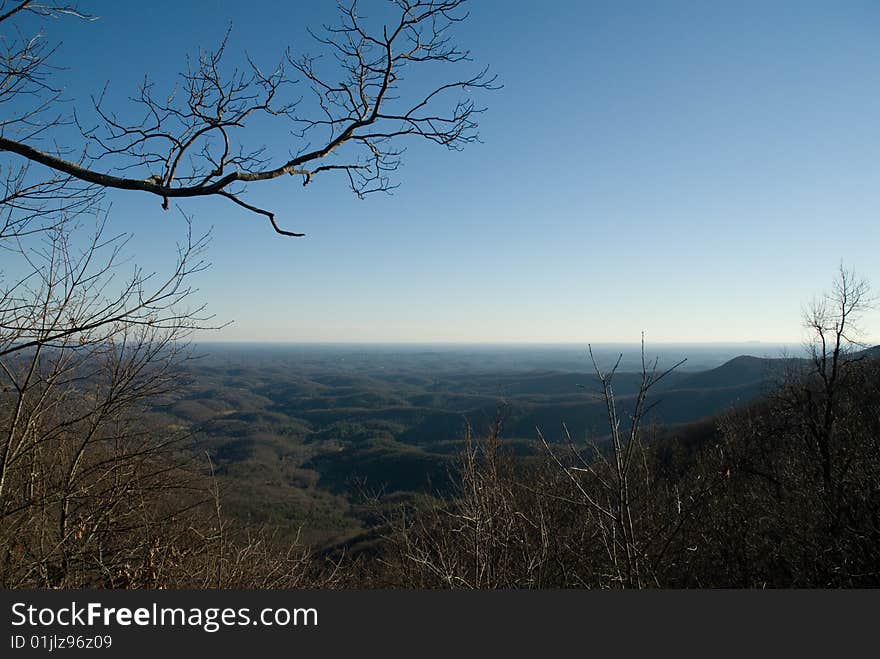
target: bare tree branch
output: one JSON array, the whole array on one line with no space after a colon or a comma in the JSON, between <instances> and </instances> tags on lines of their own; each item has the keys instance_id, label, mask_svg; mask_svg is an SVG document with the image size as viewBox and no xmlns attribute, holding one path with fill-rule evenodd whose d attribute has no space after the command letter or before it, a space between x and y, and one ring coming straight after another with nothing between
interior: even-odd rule
<instances>
[{"instance_id":1,"label":"bare tree branch","mask_svg":"<svg viewBox=\"0 0 880 659\"><path fill-rule=\"evenodd\" d=\"M333 56L336 70L326 71L320 58L286 53L274 68L265 72L248 57L244 68L225 66L228 33L214 52L199 52L180 76L179 87L161 96L151 81L145 78L132 102L142 112L138 120L123 119L105 106L106 89L94 102L97 123L89 128L76 116L75 120L86 142L75 160L56 149L35 146L40 134L63 123L59 116L40 120L59 99L44 77L50 55L40 41L25 44L6 58L11 63L8 86L26 85L43 90L42 102L1 125L0 149L94 186L145 192L161 197L163 208L169 209L169 200L218 195L268 219L276 232L288 236L304 235L279 228L274 213L242 199L236 185L300 175L305 186L322 172L345 172L350 189L359 196L394 189L390 176L401 164L402 140L415 137L455 150L478 140L477 119L482 111L470 94L500 87L487 69L419 92L416 84L403 84L412 66L460 65L470 60L469 52L454 45L448 31L466 18L463 0L393 0L398 15L388 24L368 26L356 3L340 6L341 24L326 27L324 36L312 36ZM246 145L248 123L258 116L285 124L301 141L298 153L279 163L263 147ZM296 81L288 73L294 73L311 89L311 106L288 93ZM58 5L51 12L79 15L74 8ZM43 5L25 3L30 10L50 11ZM4 86L0 80L0 103Z\"/></svg>"}]
</instances>

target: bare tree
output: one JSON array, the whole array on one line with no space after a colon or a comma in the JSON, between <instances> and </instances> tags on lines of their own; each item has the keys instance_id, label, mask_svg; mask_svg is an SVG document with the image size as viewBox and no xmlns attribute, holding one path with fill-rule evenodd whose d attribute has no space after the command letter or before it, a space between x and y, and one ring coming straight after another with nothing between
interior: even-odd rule
<instances>
[{"instance_id":1,"label":"bare tree","mask_svg":"<svg viewBox=\"0 0 880 659\"><path fill-rule=\"evenodd\" d=\"M804 312L804 325L810 334L808 345L811 364L805 380L794 380L787 389L788 397L801 409L806 426L805 438L808 444L808 452L819 466L828 509L836 520L837 501L841 495L835 474L840 472L835 463L842 449L839 445L836 426L842 387L846 384L844 379L853 362L863 359L857 352L865 348L859 323L862 316L873 304L869 283L841 264L831 290L811 303Z\"/></svg>"},{"instance_id":2,"label":"bare tree","mask_svg":"<svg viewBox=\"0 0 880 659\"><path fill-rule=\"evenodd\" d=\"M12 270L0 278L0 524L2 542L0 578L7 587L26 585L62 586L120 582L122 572L130 571L134 553L146 551L145 538L154 540L165 522L182 513L180 490L187 488L184 460L178 454L183 436L145 425L143 414L148 407L176 390L181 384L180 362L187 357L187 339L194 328L206 326L209 317L185 306L193 291L188 282L192 274L206 267L199 256L205 241L190 239L180 247L178 265L164 281L135 268L129 278L120 277L125 236L107 237L105 221L98 222L90 241L77 246L73 236L82 237L83 230L55 218L50 227L28 237L4 240L3 247Z\"/></svg>"},{"instance_id":3,"label":"bare tree","mask_svg":"<svg viewBox=\"0 0 880 659\"><path fill-rule=\"evenodd\" d=\"M299 176L304 187L317 175L333 172L344 174L351 189L360 196L394 187L389 175L399 167L403 140L412 136L456 150L477 139L477 117L483 110L469 94L498 87L486 69L421 90L407 78L417 69L469 62L470 54L451 41L450 29L466 18L463 0L393 0L396 16L388 22L371 22L361 15L357 2L340 6L340 25L325 27L324 36L313 35L317 43L331 54L335 67L325 67L322 58L285 52L273 69L262 69L248 57L243 67L225 67L226 38L214 52L201 52L186 67L175 90L159 90L146 78L133 99L134 108L123 116L106 106L104 92L94 100L95 122L76 117L84 143L61 148L52 143L53 130L66 122L58 113L59 94L50 84L52 50L39 35L10 37L3 59L5 79L0 79L0 107L6 97L15 101L13 113L1 124L0 149L53 170L66 182L71 178L90 186L147 192L160 197L166 210L170 200L218 195L267 218L278 233L290 236L304 235L280 228L273 212L244 199L245 184L287 176ZM299 144L290 144L288 157L278 161L260 144L249 144L247 125L258 117L275 121L281 135L295 134ZM7 27L24 12L85 17L72 5L21 0L0 14L0 27ZM310 86L314 102L310 104L291 95L295 76Z\"/></svg>"},{"instance_id":4,"label":"bare tree","mask_svg":"<svg viewBox=\"0 0 880 659\"><path fill-rule=\"evenodd\" d=\"M663 369L647 359L643 341L641 375L635 395L619 401L613 385L620 361L605 372L593 358L593 367L607 414L607 432L582 448L563 425L564 443L553 444L537 429L547 458L541 463L519 461L501 446L501 424L497 419L487 438L478 441L467 435L451 497L402 514L389 528L385 555L388 568L384 583L414 587L475 588L522 588L563 587L637 588L687 583L687 572L692 553L685 540L699 514L726 473L713 465L699 480L672 479L660 472L658 452L645 441L646 423L652 406L647 400L654 386L682 363Z\"/></svg>"},{"instance_id":5,"label":"bare tree","mask_svg":"<svg viewBox=\"0 0 880 659\"><path fill-rule=\"evenodd\" d=\"M46 138L48 131L68 124L59 113L62 102L61 91L52 85L53 67L51 63L55 49L49 45L42 34L25 34L13 28L16 20L29 13L49 18L71 16L86 19L74 6L62 3L12 2L0 2L0 118L0 139L36 143ZM29 160L14 156L0 160L0 240L26 236L61 222L63 209L68 215L93 209L100 196L100 189L60 171L46 170ZM62 155L69 152L55 150Z\"/></svg>"},{"instance_id":6,"label":"bare tree","mask_svg":"<svg viewBox=\"0 0 880 659\"><path fill-rule=\"evenodd\" d=\"M641 346L641 377L636 395L624 417L612 386L622 355L608 372L599 367L590 346L589 353L607 413L608 448L594 441L590 443L586 456L578 447L564 426L569 459L566 464L537 428L538 434L548 454L573 484L593 523L599 531L602 545L611 567L608 584L638 589L650 582L658 585L656 560L651 561L650 544L660 545L660 555L665 551L664 538L652 533L651 524L645 524L650 516L649 509L662 501L648 465L643 436L645 419L652 406L648 402L649 391L662 379L683 364L685 359L667 369L659 370L659 360L648 363L643 334ZM680 498L677 502L679 522L683 513ZM653 523L667 517L654 514Z\"/></svg>"},{"instance_id":7,"label":"bare tree","mask_svg":"<svg viewBox=\"0 0 880 659\"><path fill-rule=\"evenodd\" d=\"M403 510L398 517L388 521L386 533L386 549L382 558L386 570L378 582L414 588L490 589L497 588L540 588L554 581L549 575L558 566L559 538L553 534L563 530L546 499L523 487L523 481L515 472L517 465L501 443L502 418L498 415L486 438L476 439L468 429L458 468L453 475L453 489L448 499L435 500L413 511Z\"/></svg>"},{"instance_id":8,"label":"bare tree","mask_svg":"<svg viewBox=\"0 0 880 659\"><path fill-rule=\"evenodd\" d=\"M808 332L807 359L787 359L785 376L771 396L724 416L693 470L697 478L705 479L722 468L729 474L689 534L702 549L697 557L700 582L743 587L875 587L880 579L880 461L880 413L880 367L875 352L864 347L858 321L872 303L869 284L845 266L840 268L830 290L805 307L804 324Z\"/></svg>"},{"instance_id":9,"label":"bare tree","mask_svg":"<svg viewBox=\"0 0 880 659\"><path fill-rule=\"evenodd\" d=\"M203 270L206 239L189 236L179 248L177 265L164 279L132 266L125 259L126 236L107 236L106 217L97 222L89 241L83 241L85 217L53 221L39 232L0 241L12 270L0 277L0 584L4 587L112 587L116 588L333 586L337 579L336 565L325 566L298 542L282 542L262 530L235 527L221 512L217 482L206 472L191 432L152 421L154 408L178 396L187 381L186 365L192 353L188 340L194 329L211 327L202 305L191 307L193 275Z\"/></svg>"}]
</instances>

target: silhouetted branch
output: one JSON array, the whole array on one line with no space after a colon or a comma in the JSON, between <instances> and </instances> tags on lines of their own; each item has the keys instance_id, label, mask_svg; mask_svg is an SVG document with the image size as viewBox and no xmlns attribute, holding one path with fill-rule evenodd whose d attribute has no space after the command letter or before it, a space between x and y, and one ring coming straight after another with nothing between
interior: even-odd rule
<instances>
[{"instance_id":1,"label":"silhouetted branch","mask_svg":"<svg viewBox=\"0 0 880 659\"><path fill-rule=\"evenodd\" d=\"M447 31L467 17L461 10L465 0L394 0L398 15L390 24L368 27L355 2L340 7L341 25L325 27L325 36L312 36L334 55L338 70L324 72L314 56L295 57L288 51L271 71L265 72L248 58L245 67L224 67L228 33L213 52L199 52L180 76L179 88L161 96L146 78L132 101L143 112L137 121L122 118L105 107L103 92L94 102L97 124L88 128L75 118L87 144L76 161L53 149L38 148L32 141L45 130L63 124L59 117L34 123L59 99L43 79L50 52L27 53L43 46L26 44L6 58L18 66L11 78L14 84L36 86L49 93L35 107L7 122L16 129L0 136L0 149L95 186L145 192L158 196L166 210L171 199L218 195L269 219L276 232L289 236L304 235L279 228L274 213L241 199L231 186L297 175L306 185L322 172L340 171L346 173L351 190L359 196L395 188L389 177L400 166L400 140L413 136L456 150L478 139L477 118L483 110L469 95L472 91L497 89L496 78L485 68L476 74L437 85L425 93L416 93L402 84L410 68L430 64L459 64L470 60L469 53L453 44ZM278 163L261 147L246 146L248 122L258 116L288 122L304 145L297 154ZM301 99L290 98L287 92L294 82L287 71L296 72L311 88L314 105L306 113ZM55 13L75 13L73 8L57 6Z\"/></svg>"}]
</instances>

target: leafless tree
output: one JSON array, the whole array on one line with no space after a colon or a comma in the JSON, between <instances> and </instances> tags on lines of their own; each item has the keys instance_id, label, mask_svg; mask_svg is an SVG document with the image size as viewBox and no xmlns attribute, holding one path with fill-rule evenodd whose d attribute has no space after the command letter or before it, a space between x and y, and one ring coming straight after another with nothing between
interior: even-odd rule
<instances>
[{"instance_id":1,"label":"leafless tree","mask_svg":"<svg viewBox=\"0 0 880 659\"><path fill-rule=\"evenodd\" d=\"M804 311L804 324L809 334L806 359L790 359L778 389L763 400L722 417L711 446L723 459L704 449L694 470L699 479L724 467L730 475L714 495L699 524L690 530L695 543L701 546L700 582L743 587L875 587L880 580L880 467L879 362L862 341L858 319L873 304L868 283L851 270L841 266L830 291L810 303Z\"/></svg>"},{"instance_id":2,"label":"leafless tree","mask_svg":"<svg viewBox=\"0 0 880 659\"><path fill-rule=\"evenodd\" d=\"M202 305L189 306L193 296L192 276L207 267L201 255L207 240L189 235L179 249L177 265L164 279L134 267L125 260L126 236L108 236L106 217L96 223L89 241L84 241L86 215L64 220L54 219L42 231L1 241L9 270L0 275L0 584L4 587L129 587L136 588L333 586L337 569L314 560L309 549L297 542L283 543L264 531L237 527L222 515L217 482L206 472L190 431L151 421L153 408L176 397L187 382L185 367L192 353L188 341L194 329L211 327Z\"/></svg>"},{"instance_id":3,"label":"leafless tree","mask_svg":"<svg viewBox=\"0 0 880 659\"><path fill-rule=\"evenodd\" d=\"M387 569L378 582L412 588L489 589L500 588L540 588L554 581L547 575L554 570L559 538L553 535L562 529L545 499L520 486L523 482L514 472L516 465L501 443L502 419L497 417L486 438L476 439L468 428L458 467L453 475L454 487L448 498L434 500L412 511L405 510L387 524L385 551L381 560Z\"/></svg>"},{"instance_id":4,"label":"leafless tree","mask_svg":"<svg viewBox=\"0 0 880 659\"><path fill-rule=\"evenodd\" d=\"M658 515L650 508L665 503L649 469L643 437L645 420L652 406L648 402L649 393L658 382L684 363L684 359L668 369L660 370L658 360L648 361L642 335L641 352L641 377L637 393L624 414L615 395L613 383L623 355L609 371L603 371L598 364L590 346L589 353L606 410L608 435L606 445L590 441L586 454L578 447L564 426L569 460L564 460L547 440L541 430L536 430L548 454L576 488L579 498L589 514L588 519L600 531L601 543L610 565L607 584L639 589L650 583L659 586L656 561L649 555L652 544L662 556L665 547L662 536L652 532L661 527L666 515ZM683 510L681 499L676 494L677 521L682 522L689 511Z\"/></svg>"},{"instance_id":5,"label":"leafless tree","mask_svg":"<svg viewBox=\"0 0 880 659\"><path fill-rule=\"evenodd\" d=\"M814 299L804 311L804 325L809 334L807 346L810 357L807 371L790 376L782 398L797 410L804 423L803 439L806 443L806 454L819 469L825 506L834 524L839 524L839 503L843 494L840 490L842 471L847 468L847 447L841 445L842 437L837 428L843 389L851 382L846 377L853 364L864 359L858 353L866 348L859 323L863 315L874 303L868 282L841 264L831 290L818 299Z\"/></svg>"},{"instance_id":6,"label":"leafless tree","mask_svg":"<svg viewBox=\"0 0 880 659\"><path fill-rule=\"evenodd\" d=\"M200 310L185 307L192 292L189 277L206 266L199 256L205 241L190 239L180 247L178 265L164 281L135 268L128 277L122 277L124 236L106 236L106 222L98 221L90 240L82 242L83 230L70 225L81 218L55 219L39 233L2 240L7 270L0 279L0 523L0 577L6 586L35 585L49 586L108 582L119 583L120 574L130 568L134 548L144 549L143 537L159 530L164 522L183 511L171 502L186 485L179 452L183 437L145 425L143 415L148 406L173 392L181 384L180 361L186 359L188 335L209 320Z\"/></svg>"},{"instance_id":7,"label":"leafless tree","mask_svg":"<svg viewBox=\"0 0 880 659\"><path fill-rule=\"evenodd\" d=\"M498 420L487 437L479 441L467 436L451 497L404 513L389 526L388 548L382 559L389 563L385 583L415 587L472 588L538 588L547 587L638 588L686 583L691 551L684 540L717 485L726 477L723 470L713 465L702 478L687 481L660 474L656 450L645 441L646 423L650 410L649 395L656 384L680 365L660 370L658 361L648 362L643 341L641 378L635 395L619 401L613 387L620 360L607 372L593 359L596 380L607 411L607 432L584 447L573 439L564 425L564 442L551 443L539 428L537 433L545 448L545 461L522 462L504 450Z\"/></svg>"},{"instance_id":8,"label":"leafless tree","mask_svg":"<svg viewBox=\"0 0 880 659\"><path fill-rule=\"evenodd\" d=\"M24 161L48 167L60 177L53 185L75 180L85 185L81 193L88 198L93 186L146 192L160 197L166 210L170 200L217 195L268 219L278 233L290 236L304 235L280 228L273 212L248 201L242 195L247 184L290 175L300 177L304 186L321 174L335 172L345 175L350 188L359 196L395 187L389 176L398 168L405 138L419 138L456 150L477 139L477 118L483 110L470 94L498 87L486 68L422 90L411 78L415 70L447 65L456 70L471 58L468 51L453 44L450 29L466 18L463 0L393 0L395 16L373 22L363 17L356 2L340 6L340 25L326 26L323 35L313 35L318 45L330 54L333 67L320 57L285 52L274 68L264 69L248 58L242 67L226 67L226 38L214 52L200 52L187 66L174 90L160 90L147 78L141 83L130 111L120 112L108 107L106 90L94 100L95 120L73 118L84 139L81 144L59 147L53 142L54 130L67 122L59 112L59 92L51 86L52 49L40 35L16 35L9 29L15 18L26 12L87 18L72 5L25 0L4 4L0 24L7 36L0 83L0 107L8 100L9 118L0 123L0 148ZM248 123L256 119L274 121L282 145L292 131L298 140L280 161L261 144L250 143ZM310 86L312 103L292 95L296 80Z\"/></svg>"},{"instance_id":9,"label":"leafless tree","mask_svg":"<svg viewBox=\"0 0 880 659\"><path fill-rule=\"evenodd\" d=\"M54 87L51 80L54 69L51 62L55 49L49 45L42 34L26 34L14 29L15 21L27 13L56 18L65 15L86 19L74 6L60 3L21 2L17 3L1 2L0 8L0 116L0 138L36 143L47 138L47 132L67 124L59 113L62 99L60 90ZM31 161L16 156L0 159L0 180L2 184L0 195L0 240L25 236L60 222L62 209L69 215L94 208L100 196L100 189L58 170L32 171L44 169ZM69 153L58 149L57 154Z\"/></svg>"}]
</instances>

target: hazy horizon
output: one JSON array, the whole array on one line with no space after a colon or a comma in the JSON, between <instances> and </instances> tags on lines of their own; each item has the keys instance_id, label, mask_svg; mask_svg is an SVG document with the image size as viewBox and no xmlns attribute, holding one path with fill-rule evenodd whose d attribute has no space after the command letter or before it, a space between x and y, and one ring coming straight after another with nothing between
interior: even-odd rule
<instances>
[{"instance_id":1,"label":"hazy horizon","mask_svg":"<svg viewBox=\"0 0 880 659\"><path fill-rule=\"evenodd\" d=\"M245 365L261 362L269 356L278 364L287 364L295 370L305 365L332 365L349 370L419 370L439 372L460 371L504 372L537 370L576 371L592 371L593 367L587 343L489 343L289 342L238 342L216 341L196 343L197 349L204 351L206 356ZM735 343L665 343L645 344L645 355L650 366L656 358L659 369L668 368L680 362L680 370L695 371L712 369L738 357L779 358L791 356L805 356L802 346L751 342ZM641 343L592 343L592 353L601 369L610 368L620 357L620 371L633 371L641 369Z\"/></svg>"},{"instance_id":2,"label":"hazy horizon","mask_svg":"<svg viewBox=\"0 0 880 659\"><path fill-rule=\"evenodd\" d=\"M546 341L391 341L330 341L308 340L270 340L248 339L233 340L220 338L215 340L205 339L193 340L198 344L227 345L279 345L302 346L371 346L488 347L580 348L587 349L589 345L604 347L638 347L642 344L637 341L613 341L591 342L565 341L554 342ZM790 348L803 347L803 344L792 342L774 342L755 340L748 341L669 341L645 343L646 350L650 351L650 347L686 346L726 347L743 346L753 346Z\"/></svg>"}]
</instances>

